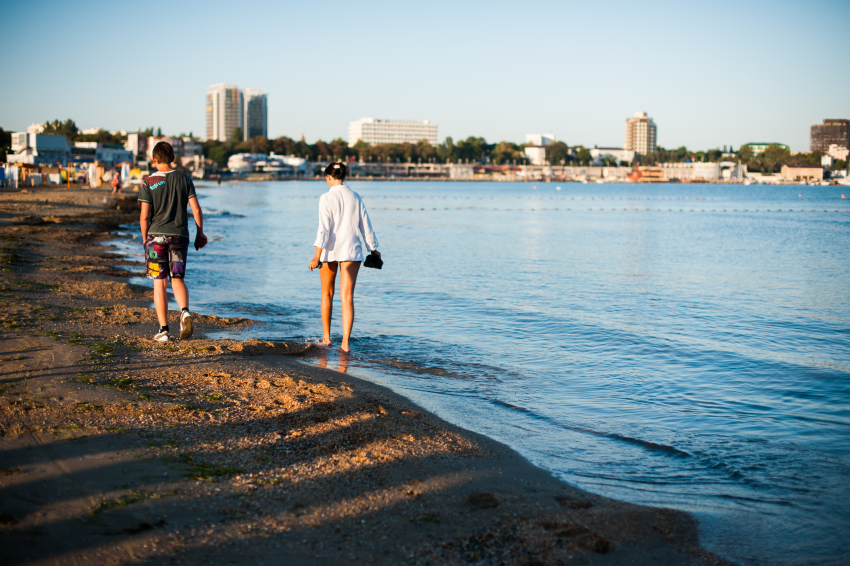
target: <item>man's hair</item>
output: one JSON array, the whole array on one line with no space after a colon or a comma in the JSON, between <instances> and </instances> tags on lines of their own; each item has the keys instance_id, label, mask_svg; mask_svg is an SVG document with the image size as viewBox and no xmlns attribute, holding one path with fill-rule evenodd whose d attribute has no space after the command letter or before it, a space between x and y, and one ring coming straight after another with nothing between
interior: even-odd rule
<instances>
[{"instance_id":1,"label":"man's hair","mask_svg":"<svg viewBox=\"0 0 850 566\"><path fill-rule=\"evenodd\" d=\"M341 181L345 179L347 169L344 163L340 162L333 162L328 165L325 170L326 176L330 176L333 178Z\"/></svg>"},{"instance_id":2,"label":"man's hair","mask_svg":"<svg viewBox=\"0 0 850 566\"><path fill-rule=\"evenodd\" d=\"M172 146L168 143L162 141L156 144L152 152L152 157L157 160L158 163L163 164L169 164L173 162L175 158L174 152Z\"/></svg>"}]
</instances>

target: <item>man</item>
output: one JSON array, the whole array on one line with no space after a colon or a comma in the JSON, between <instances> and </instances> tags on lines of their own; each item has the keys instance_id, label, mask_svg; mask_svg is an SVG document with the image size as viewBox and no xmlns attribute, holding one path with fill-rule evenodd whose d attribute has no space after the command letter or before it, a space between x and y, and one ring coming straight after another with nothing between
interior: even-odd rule
<instances>
[{"instance_id":1,"label":"man","mask_svg":"<svg viewBox=\"0 0 850 566\"><path fill-rule=\"evenodd\" d=\"M144 244L148 278L154 279L154 300L160 329L153 339L160 342L169 342L167 283L170 277L173 293L180 309L180 339L186 339L192 336L193 330L192 319L189 309L189 293L184 281L189 240L187 207L191 207L197 229L194 247L197 251L208 243L203 231L203 214L196 197L194 184L189 176L170 168L174 158L173 148L167 142L159 142L152 151L153 163L157 171L143 180L138 194L141 205L140 225Z\"/></svg>"}]
</instances>

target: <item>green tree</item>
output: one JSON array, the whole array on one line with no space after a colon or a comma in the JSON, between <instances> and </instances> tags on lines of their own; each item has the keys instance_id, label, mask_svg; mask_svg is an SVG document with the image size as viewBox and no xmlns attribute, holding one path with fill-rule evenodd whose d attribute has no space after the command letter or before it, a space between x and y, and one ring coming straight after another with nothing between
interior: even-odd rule
<instances>
[{"instance_id":1,"label":"green tree","mask_svg":"<svg viewBox=\"0 0 850 566\"><path fill-rule=\"evenodd\" d=\"M296 155L297 149L297 145L295 141L290 138L285 136L282 136L272 141L272 149L276 154L285 155Z\"/></svg>"},{"instance_id":2,"label":"green tree","mask_svg":"<svg viewBox=\"0 0 850 566\"><path fill-rule=\"evenodd\" d=\"M340 138L336 138L329 143L328 147L334 157L338 160L347 160L349 155L355 155L350 149L347 142Z\"/></svg>"},{"instance_id":3,"label":"green tree","mask_svg":"<svg viewBox=\"0 0 850 566\"><path fill-rule=\"evenodd\" d=\"M218 163L220 165L226 165L229 157L229 153L225 147L221 145L217 145L210 148L208 152L207 157L214 162Z\"/></svg>"},{"instance_id":4,"label":"green tree","mask_svg":"<svg viewBox=\"0 0 850 566\"><path fill-rule=\"evenodd\" d=\"M43 133L57 135L64 135L68 140L73 141L77 138L79 131L74 121L69 119L64 122L60 122L58 119L51 122L49 121L45 123Z\"/></svg>"},{"instance_id":5,"label":"green tree","mask_svg":"<svg viewBox=\"0 0 850 566\"><path fill-rule=\"evenodd\" d=\"M445 163L456 160L455 152L456 152L452 137L448 136L444 143L439 145L437 149L437 153L439 158L441 162Z\"/></svg>"},{"instance_id":6,"label":"green tree","mask_svg":"<svg viewBox=\"0 0 850 566\"><path fill-rule=\"evenodd\" d=\"M0 129L0 162L6 162L6 154L11 151L11 138L12 132L8 132L1 128Z\"/></svg>"},{"instance_id":7,"label":"green tree","mask_svg":"<svg viewBox=\"0 0 850 566\"><path fill-rule=\"evenodd\" d=\"M270 150L271 152L272 145L266 137L258 136L239 143L235 146L235 152L240 153L269 154Z\"/></svg>"},{"instance_id":8,"label":"green tree","mask_svg":"<svg viewBox=\"0 0 850 566\"><path fill-rule=\"evenodd\" d=\"M237 143L243 141L244 134L242 128L236 127L238 128L234 128L230 141Z\"/></svg>"},{"instance_id":9,"label":"green tree","mask_svg":"<svg viewBox=\"0 0 850 566\"><path fill-rule=\"evenodd\" d=\"M75 137L75 141L79 141L98 142L104 144L119 145L123 145L125 138L121 136L115 135L101 129L93 134L79 134Z\"/></svg>"},{"instance_id":10,"label":"green tree","mask_svg":"<svg viewBox=\"0 0 850 566\"><path fill-rule=\"evenodd\" d=\"M567 145L564 142L556 141L546 147L546 160L552 165L560 165L569 163L573 157Z\"/></svg>"},{"instance_id":11,"label":"green tree","mask_svg":"<svg viewBox=\"0 0 850 566\"><path fill-rule=\"evenodd\" d=\"M576 146L576 159L580 165L589 165L593 162L593 157L588 149L582 146Z\"/></svg>"},{"instance_id":12,"label":"green tree","mask_svg":"<svg viewBox=\"0 0 850 566\"><path fill-rule=\"evenodd\" d=\"M492 162L497 165L502 164L521 163L525 156L525 155L518 145L511 142L503 141L497 144L490 152L490 157Z\"/></svg>"},{"instance_id":13,"label":"green tree","mask_svg":"<svg viewBox=\"0 0 850 566\"><path fill-rule=\"evenodd\" d=\"M161 127L158 127L156 133L156 137L161 137L163 136Z\"/></svg>"},{"instance_id":14,"label":"green tree","mask_svg":"<svg viewBox=\"0 0 850 566\"><path fill-rule=\"evenodd\" d=\"M774 170L782 166L790 156L790 151L786 148L775 144L771 144L757 156L756 160L761 166L762 173L773 174Z\"/></svg>"}]
</instances>

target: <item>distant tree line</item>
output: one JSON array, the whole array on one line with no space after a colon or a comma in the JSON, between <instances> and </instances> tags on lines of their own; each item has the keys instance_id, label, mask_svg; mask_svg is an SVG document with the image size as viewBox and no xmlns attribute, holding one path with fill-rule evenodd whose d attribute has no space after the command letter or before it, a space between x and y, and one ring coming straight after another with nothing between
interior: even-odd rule
<instances>
[{"instance_id":1,"label":"distant tree line","mask_svg":"<svg viewBox=\"0 0 850 566\"><path fill-rule=\"evenodd\" d=\"M352 158L370 163L410 162L419 163L487 163L497 165L528 163L524 150L527 145L504 141L489 144L484 138L471 136L456 142L450 136L441 144L434 146L427 142L371 145L358 141L353 147L339 137L329 142L320 140L311 144L284 136L273 139L258 136L242 142L242 129L236 128L230 141L207 140L203 145L205 158L224 166L230 156L237 153L244 153L293 155L315 161L348 160ZM662 163L739 161L751 170L774 174L784 165L820 165L823 153L819 151L792 155L787 148L773 144L755 156L749 146L741 146L737 152L726 147L701 151L691 151L684 146L669 150L661 147L628 165L656 165ZM45 122L44 134L64 135L69 141L91 141L120 145L126 141L126 137L101 130L94 134L81 134L74 121L69 119L64 121L57 120ZM583 146L568 147L565 142L557 141L546 147L546 160L552 165L590 165L593 161L590 150ZM11 133L0 128L0 159L4 159L11 146ZM137 132L149 137L163 135L161 128L148 127ZM834 169L844 169L848 164L840 159L834 164ZM608 166L618 165L613 159L607 158L603 160ZM191 132L180 136L193 137Z\"/></svg>"},{"instance_id":2,"label":"distant tree line","mask_svg":"<svg viewBox=\"0 0 850 566\"><path fill-rule=\"evenodd\" d=\"M310 145L305 140L297 141L285 136L272 139L257 137L240 142L235 134L232 140L224 142L209 140L204 143L204 156L223 165L231 155L238 153L277 154L298 156L314 161L348 160L352 158L369 163L407 162L424 163L487 163L499 165L528 163L524 150L526 145L504 141L489 144L484 138L471 136L456 142L450 136L442 143L435 146L423 140L417 143L378 144L372 145L359 141L353 147L340 138L327 142L320 140ZM564 142L556 142L546 147L546 159L554 165L568 164L577 158ZM588 150L579 147L579 159L589 163L591 158Z\"/></svg>"},{"instance_id":3,"label":"distant tree line","mask_svg":"<svg viewBox=\"0 0 850 566\"><path fill-rule=\"evenodd\" d=\"M641 165L654 165L665 163L734 161L747 166L748 170L771 174L779 171L783 165L801 165L820 166L824 153L820 151L814 151L810 153L799 153L792 155L788 149L778 144L769 144L765 150L755 155L749 146L741 146L737 152L731 151L726 148L692 152L683 146L676 149L668 150L660 147L654 152L645 155L640 158ZM834 163L834 169L842 169L846 168L846 161L839 160Z\"/></svg>"}]
</instances>

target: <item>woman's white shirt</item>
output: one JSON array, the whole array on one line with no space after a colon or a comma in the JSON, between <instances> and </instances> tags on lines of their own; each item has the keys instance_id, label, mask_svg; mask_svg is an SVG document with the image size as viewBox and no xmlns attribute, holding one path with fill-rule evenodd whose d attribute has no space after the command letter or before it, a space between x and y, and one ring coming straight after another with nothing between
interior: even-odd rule
<instances>
[{"instance_id":1,"label":"woman's white shirt","mask_svg":"<svg viewBox=\"0 0 850 566\"><path fill-rule=\"evenodd\" d=\"M358 232L361 232L370 250L377 250L378 241L374 233L364 204L359 195L344 185L337 185L321 196L319 204L319 228L314 246L322 249L320 260L324 262L345 261L364 261L364 256Z\"/></svg>"}]
</instances>

